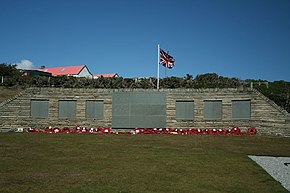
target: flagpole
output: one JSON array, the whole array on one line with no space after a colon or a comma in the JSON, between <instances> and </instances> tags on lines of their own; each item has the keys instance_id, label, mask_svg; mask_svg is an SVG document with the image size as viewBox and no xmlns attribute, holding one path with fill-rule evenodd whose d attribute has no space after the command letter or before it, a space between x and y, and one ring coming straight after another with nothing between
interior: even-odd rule
<instances>
[{"instance_id":1,"label":"flagpole","mask_svg":"<svg viewBox=\"0 0 290 193\"><path fill-rule=\"evenodd\" d=\"M167 68L165 66L165 78L167 78Z\"/></svg>"},{"instance_id":2,"label":"flagpole","mask_svg":"<svg viewBox=\"0 0 290 193\"><path fill-rule=\"evenodd\" d=\"M159 61L160 63L160 46L158 43L158 55L157 70L157 90L159 90L159 85L160 81L159 83L160 73L160 66Z\"/></svg>"}]
</instances>

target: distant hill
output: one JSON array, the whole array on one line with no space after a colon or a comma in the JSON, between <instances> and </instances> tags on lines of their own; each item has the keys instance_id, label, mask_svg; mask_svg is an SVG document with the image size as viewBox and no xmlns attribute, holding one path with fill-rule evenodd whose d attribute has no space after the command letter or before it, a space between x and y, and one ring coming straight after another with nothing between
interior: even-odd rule
<instances>
[{"instance_id":1,"label":"distant hill","mask_svg":"<svg viewBox=\"0 0 290 193\"><path fill-rule=\"evenodd\" d=\"M26 87L53 87L76 88L112 88L116 89L123 88L137 88L152 89L156 88L157 80L155 77L147 78L125 78L121 77L109 78L105 78L101 77L97 79L78 78L65 76L53 77L31 77L23 76L14 66L7 64L0 64L0 78L3 77L3 83L1 78L0 86L9 87L25 88ZM207 74L197 75L194 79L192 75L188 74L183 77L171 77L160 79L160 88L229 88L250 87L254 87L277 104L289 112L290 112L290 82L280 81L269 82L262 80L241 80L237 78L231 78L220 76L215 73L209 73Z\"/></svg>"}]
</instances>

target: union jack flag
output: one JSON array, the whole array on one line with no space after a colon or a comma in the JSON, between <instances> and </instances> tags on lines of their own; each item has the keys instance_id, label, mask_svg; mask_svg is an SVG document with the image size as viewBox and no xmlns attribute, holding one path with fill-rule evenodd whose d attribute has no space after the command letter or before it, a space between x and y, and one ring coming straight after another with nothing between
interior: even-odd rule
<instances>
[{"instance_id":1,"label":"union jack flag","mask_svg":"<svg viewBox=\"0 0 290 193\"><path fill-rule=\"evenodd\" d=\"M168 68L171 69L175 66L174 65L175 59L167 53L160 48L160 59L159 64L163 65L163 66Z\"/></svg>"}]
</instances>

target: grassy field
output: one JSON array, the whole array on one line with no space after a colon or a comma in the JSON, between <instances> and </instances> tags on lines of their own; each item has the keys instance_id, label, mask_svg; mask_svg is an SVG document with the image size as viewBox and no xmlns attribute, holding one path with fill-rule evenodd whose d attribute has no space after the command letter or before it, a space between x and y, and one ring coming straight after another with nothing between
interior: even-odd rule
<instances>
[{"instance_id":1,"label":"grassy field","mask_svg":"<svg viewBox=\"0 0 290 193\"><path fill-rule=\"evenodd\" d=\"M18 94L18 93L22 91L22 89L18 88L9 88L0 86L0 103L8 99L13 97Z\"/></svg>"},{"instance_id":2,"label":"grassy field","mask_svg":"<svg viewBox=\"0 0 290 193\"><path fill-rule=\"evenodd\" d=\"M164 193L178 192L182 193L195 192L253 192L257 193L278 192L288 192L262 169L247 157L248 154L257 155L290 156L290 138L285 138L254 136L200 136L146 135L111 135L67 134L7 133L0 133L0 193L9 192L14 193L21 192L40 193L59 192L63 193L94 192L106 192L127 193L132 192L141 193L145 192Z\"/></svg>"}]
</instances>

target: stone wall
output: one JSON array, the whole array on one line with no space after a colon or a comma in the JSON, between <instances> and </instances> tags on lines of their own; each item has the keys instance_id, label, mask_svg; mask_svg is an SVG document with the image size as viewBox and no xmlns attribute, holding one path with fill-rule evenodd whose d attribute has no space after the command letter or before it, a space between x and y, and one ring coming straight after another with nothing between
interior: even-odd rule
<instances>
[{"instance_id":1,"label":"stone wall","mask_svg":"<svg viewBox=\"0 0 290 193\"><path fill-rule=\"evenodd\" d=\"M112 90L85 89L53 88L28 88L17 97L10 101L4 102L1 107L0 114L0 127L10 128L21 127L33 127L60 126L60 127L67 126L83 125L89 127L110 127L112 110L111 108L112 100ZM100 120L92 119L85 119L85 104L86 100L91 100L93 99L100 100L104 100L104 119ZM72 119L58 119L58 100L77 100L77 109L76 118ZM30 107L31 99L49 99L49 111L48 118L39 118L35 119L30 116Z\"/></svg>"},{"instance_id":2,"label":"stone wall","mask_svg":"<svg viewBox=\"0 0 290 193\"><path fill-rule=\"evenodd\" d=\"M167 127L176 128L229 128L235 126L245 129L249 127L256 127L259 133L275 135L279 135L290 136L290 129L289 114L255 89L162 89L159 91L167 93ZM59 126L59 127L79 125L89 127L111 127L112 119L112 92L127 92L148 91L143 89L80 89L62 88L29 88L18 95L11 99L0 104L0 128L34 127L41 128L48 126ZM251 100L251 119L245 120L232 120L232 100ZM194 101L194 120L176 120L175 115L175 104L176 100L189 100ZM222 100L222 119L218 120L208 121L204 120L204 112L203 104L204 100ZM70 119L58 119L58 100L77 100L77 108L76 118ZM102 120L85 118L86 100L104 100L104 116ZM49 111L48 118L32 118L30 110L31 99L49 99ZM155 90L150 91L159 92Z\"/></svg>"},{"instance_id":3,"label":"stone wall","mask_svg":"<svg viewBox=\"0 0 290 193\"><path fill-rule=\"evenodd\" d=\"M290 124L287 120L288 113L280 107L256 90L254 89L180 89L168 90L167 101L167 123L168 127L174 127L183 128L190 127L213 128L238 127L245 129L249 127L256 127L260 133L275 135L283 135L290 136ZM179 121L175 119L175 100L193 100L195 105L194 114L195 114L194 121ZM251 100L251 119L247 120L232 120L232 100ZM222 120L208 121L204 120L204 114L203 101L206 100L222 100Z\"/></svg>"}]
</instances>

